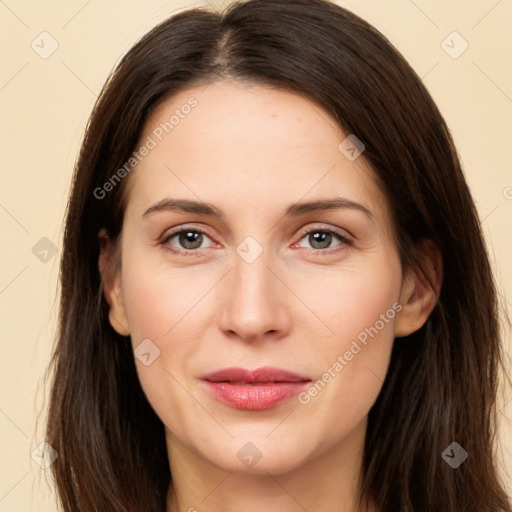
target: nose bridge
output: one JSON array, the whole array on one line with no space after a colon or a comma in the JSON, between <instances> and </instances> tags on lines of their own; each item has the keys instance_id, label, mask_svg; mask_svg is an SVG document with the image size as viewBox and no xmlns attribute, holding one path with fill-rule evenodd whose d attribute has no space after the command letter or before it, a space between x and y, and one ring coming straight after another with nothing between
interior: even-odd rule
<instances>
[{"instance_id":1,"label":"nose bridge","mask_svg":"<svg viewBox=\"0 0 512 512\"><path fill-rule=\"evenodd\" d=\"M270 262L269 259L269 253L265 250L253 260L248 260L238 254L235 258L234 269L235 289L239 295L237 299L239 303L245 300L253 302L255 301L259 304L268 303L273 294L270 293L274 283L270 282L276 279L269 269Z\"/></svg>"},{"instance_id":2,"label":"nose bridge","mask_svg":"<svg viewBox=\"0 0 512 512\"><path fill-rule=\"evenodd\" d=\"M287 308L283 304L282 284L269 267L272 267L271 253L267 251L254 239L248 238L237 247L234 257L234 266L229 283L223 293L226 293L223 310L221 314L221 328L225 331L235 332L241 337L247 339L253 339L270 332L283 331L289 327Z\"/></svg>"}]
</instances>

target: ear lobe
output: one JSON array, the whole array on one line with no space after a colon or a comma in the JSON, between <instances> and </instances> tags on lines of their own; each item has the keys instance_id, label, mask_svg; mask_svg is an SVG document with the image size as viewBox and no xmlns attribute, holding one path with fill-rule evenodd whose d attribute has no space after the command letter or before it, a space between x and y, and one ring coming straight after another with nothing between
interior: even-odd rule
<instances>
[{"instance_id":1,"label":"ear lobe","mask_svg":"<svg viewBox=\"0 0 512 512\"><path fill-rule=\"evenodd\" d=\"M103 293L109 306L109 321L114 330L123 336L128 336L130 332L122 292L120 266L116 256L116 249L110 239L105 229L102 229L98 234L98 240L100 249L100 253L98 261L98 266L101 278Z\"/></svg>"},{"instance_id":2,"label":"ear lobe","mask_svg":"<svg viewBox=\"0 0 512 512\"><path fill-rule=\"evenodd\" d=\"M418 330L424 325L437 303L441 288L442 282L442 256L440 251L436 244L430 239L425 239L420 242L420 249L423 254L423 262L422 266L424 273L411 271L404 278L400 300L402 307L396 318L395 327L395 337L402 337L407 336Z\"/></svg>"}]
</instances>

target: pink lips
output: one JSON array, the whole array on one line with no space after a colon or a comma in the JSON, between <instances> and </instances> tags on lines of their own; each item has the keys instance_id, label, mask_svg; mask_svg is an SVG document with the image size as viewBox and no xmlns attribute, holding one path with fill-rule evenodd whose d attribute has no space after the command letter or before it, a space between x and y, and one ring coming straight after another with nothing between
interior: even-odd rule
<instances>
[{"instance_id":1,"label":"pink lips","mask_svg":"<svg viewBox=\"0 0 512 512\"><path fill-rule=\"evenodd\" d=\"M290 397L299 393L311 380L307 377L277 368L269 367L263 367L252 371L241 368L227 368L202 376L208 390L215 398L226 405L237 409L256 410L269 409L281 403Z\"/></svg>"}]
</instances>

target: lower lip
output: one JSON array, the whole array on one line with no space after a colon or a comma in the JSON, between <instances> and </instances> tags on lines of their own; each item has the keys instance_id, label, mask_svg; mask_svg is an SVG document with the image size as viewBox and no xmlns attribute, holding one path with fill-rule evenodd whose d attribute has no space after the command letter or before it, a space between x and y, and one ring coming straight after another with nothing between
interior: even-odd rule
<instances>
[{"instance_id":1,"label":"lower lip","mask_svg":"<svg viewBox=\"0 0 512 512\"><path fill-rule=\"evenodd\" d=\"M228 382L213 382L205 381L209 391L216 399L232 408L250 410L260 410L269 409L282 403L291 397L297 394L309 384L309 382L286 383L250 384L235 384Z\"/></svg>"}]
</instances>

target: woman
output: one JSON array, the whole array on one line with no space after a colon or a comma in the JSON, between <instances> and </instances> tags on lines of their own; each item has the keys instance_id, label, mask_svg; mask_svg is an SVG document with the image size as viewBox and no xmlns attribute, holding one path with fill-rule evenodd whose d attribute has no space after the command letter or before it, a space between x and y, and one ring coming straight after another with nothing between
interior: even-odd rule
<instances>
[{"instance_id":1,"label":"woman","mask_svg":"<svg viewBox=\"0 0 512 512\"><path fill-rule=\"evenodd\" d=\"M511 505L496 471L493 450L495 399L502 354L497 317L496 292L476 212L448 128L424 86L406 61L376 29L345 9L322 0L251 0L233 5L223 14L197 9L182 12L161 23L131 49L108 80L93 111L77 164L67 214L61 270L62 298L59 336L51 366L54 372L46 440L60 455L51 467L64 511L227 511L236 509L294 511L506 511Z\"/></svg>"}]
</instances>

